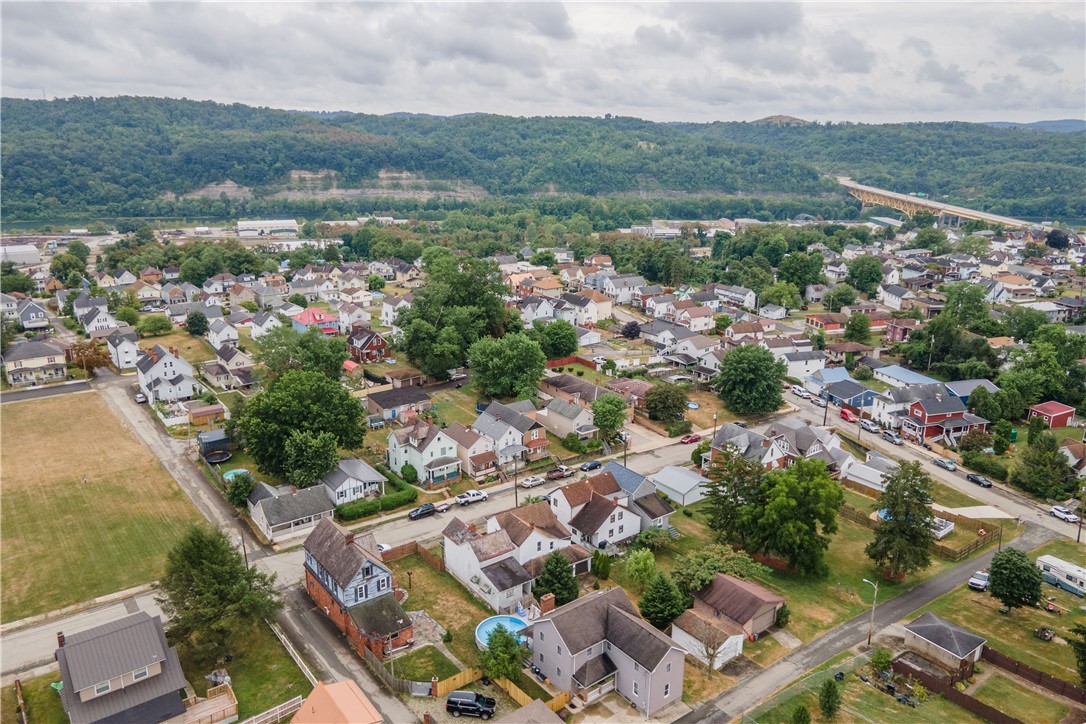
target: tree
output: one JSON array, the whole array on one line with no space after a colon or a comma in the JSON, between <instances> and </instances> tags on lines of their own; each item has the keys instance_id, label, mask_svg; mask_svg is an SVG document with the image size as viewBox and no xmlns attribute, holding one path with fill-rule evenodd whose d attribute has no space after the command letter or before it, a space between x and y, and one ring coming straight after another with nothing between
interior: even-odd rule
<instances>
[{"instance_id":1,"label":"tree","mask_svg":"<svg viewBox=\"0 0 1086 724\"><path fill-rule=\"evenodd\" d=\"M86 243L78 239L75 239L68 243L68 253L80 259L85 265L89 258L90 254L90 248Z\"/></svg>"},{"instance_id":2,"label":"tree","mask_svg":"<svg viewBox=\"0 0 1086 724\"><path fill-rule=\"evenodd\" d=\"M972 410L974 414L992 422L1004 419L1005 417L1000 400L995 394L991 393L983 386L978 386L969 394L968 401L968 407Z\"/></svg>"},{"instance_id":3,"label":"tree","mask_svg":"<svg viewBox=\"0 0 1086 724\"><path fill-rule=\"evenodd\" d=\"M592 555L591 566L591 570L597 579L602 580L606 580L609 578L612 561L611 557L601 550L595 550Z\"/></svg>"},{"instance_id":4,"label":"tree","mask_svg":"<svg viewBox=\"0 0 1086 724\"><path fill-rule=\"evenodd\" d=\"M283 604L275 585L275 576L246 565L240 552L221 530L193 525L168 554L164 573L159 580L159 595L156 599L169 621L170 632L175 640L184 640L201 650L214 654L224 651L230 644L243 638L263 619L273 619Z\"/></svg>"},{"instance_id":5,"label":"tree","mask_svg":"<svg viewBox=\"0 0 1086 724\"><path fill-rule=\"evenodd\" d=\"M1073 636L1066 637L1068 643L1072 648L1075 655L1077 668L1082 684L1086 686L1086 622L1079 622L1070 628L1070 632Z\"/></svg>"},{"instance_id":6,"label":"tree","mask_svg":"<svg viewBox=\"0 0 1086 724\"><path fill-rule=\"evenodd\" d=\"M976 428L963 435L959 443L959 450L964 451L976 451L988 449L992 444L992 439L990 434L980 428Z\"/></svg>"},{"instance_id":7,"label":"tree","mask_svg":"<svg viewBox=\"0 0 1086 724\"><path fill-rule=\"evenodd\" d=\"M793 712L789 720L789 724L810 724L811 720L810 713L806 706L800 704Z\"/></svg>"},{"instance_id":8,"label":"tree","mask_svg":"<svg viewBox=\"0 0 1086 724\"><path fill-rule=\"evenodd\" d=\"M4 261L0 267L0 291L7 294L15 292L26 294L30 294L34 291L36 286L34 280L28 275L18 269L13 261Z\"/></svg>"},{"instance_id":9,"label":"tree","mask_svg":"<svg viewBox=\"0 0 1086 724\"><path fill-rule=\"evenodd\" d=\"M304 309L308 307L309 303L306 297L300 293L293 293L286 298L288 302Z\"/></svg>"},{"instance_id":10,"label":"tree","mask_svg":"<svg viewBox=\"0 0 1086 724\"><path fill-rule=\"evenodd\" d=\"M700 468L702 464L702 457L711 450L712 440L706 439L698 443L691 452L690 461L695 467Z\"/></svg>"},{"instance_id":11,"label":"tree","mask_svg":"<svg viewBox=\"0 0 1086 724\"><path fill-rule=\"evenodd\" d=\"M288 440L295 431L308 432L316 435L325 432L334 436L338 447L350 450L361 446L364 436L363 409L342 385L317 371L290 370L273 380L266 389L247 401L237 427L247 444L248 450L262 470L270 474L286 476L290 461L286 448Z\"/></svg>"},{"instance_id":12,"label":"tree","mask_svg":"<svg viewBox=\"0 0 1086 724\"><path fill-rule=\"evenodd\" d=\"M960 326L967 327L981 320L989 319L989 305L986 299L986 290L984 286L968 282L959 282L948 286L945 291L946 297L945 307L943 313L950 315L958 322Z\"/></svg>"},{"instance_id":13,"label":"tree","mask_svg":"<svg viewBox=\"0 0 1086 724\"><path fill-rule=\"evenodd\" d=\"M136 309L129 307L120 307L114 314L114 316L117 320L134 327L139 321L139 315Z\"/></svg>"},{"instance_id":14,"label":"tree","mask_svg":"<svg viewBox=\"0 0 1086 724\"><path fill-rule=\"evenodd\" d=\"M940 255L944 253L948 250L948 241L946 233L940 229L931 227L927 227L919 230L912 244L913 248L924 248L932 250L935 255Z\"/></svg>"},{"instance_id":15,"label":"tree","mask_svg":"<svg viewBox=\"0 0 1086 724\"><path fill-rule=\"evenodd\" d=\"M931 495L932 481L929 475L922 470L920 463L903 461L896 470L884 478L884 489L878 499L879 507L887 512L885 518L874 531L874 538L865 548L866 554L880 567L889 572L892 578L896 579L929 566L931 562L930 547L934 540L932 526L934 515L928 504Z\"/></svg>"},{"instance_id":16,"label":"tree","mask_svg":"<svg viewBox=\"0 0 1086 724\"><path fill-rule=\"evenodd\" d=\"M367 281L367 286L370 291L378 291L382 289L386 286L386 280L381 276L377 274L370 274Z\"/></svg>"},{"instance_id":17,"label":"tree","mask_svg":"<svg viewBox=\"0 0 1086 724\"><path fill-rule=\"evenodd\" d=\"M1037 330L1049 323L1047 315L1041 310L1016 305L1003 314L1002 321L1009 335L1017 340L1029 341Z\"/></svg>"},{"instance_id":18,"label":"tree","mask_svg":"<svg viewBox=\"0 0 1086 724\"><path fill-rule=\"evenodd\" d=\"M101 367L108 367L111 362L110 356L96 340L83 340L72 344L70 351L71 357L74 363L83 369L89 370Z\"/></svg>"},{"instance_id":19,"label":"tree","mask_svg":"<svg viewBox=\"0 0 1086 724\"><path fill-rule=\"evenodd\" d=\"M829 719L833 719L841 707L841 696L836 682L832 679L827 679L819 690L819 706L822 716Z\"/></svg>"},{"instance_id":20,"label":"tree","mask_svg":"<svg viewBox=\"0 0 1086 724\"><path fill-rule=\"evenodd\" d=\"M796 309L802 305L802 298L799 290L794 284L782 281L771 285L762 291L759 301L763 304L775 304L784 307L789 310Z\"/></svg>"},{"instance_id":21,"label":"tree","mask_svg":"<svg viewBox=\"0 0 1086 724\"><path fill-rule=\"evenodd\" d=\"M20 331L18 323L14 319L4 318L0 318L0 353L5 353L11 346L14 339L18 336Z\"/></svg>"},{"instance_id":22,"label":"tree","mask_svg":"<svg viewBox=\"0 0 1086 724\"><path fill-rule=\"evenodd\" d=\"M640 600L639 611L643 617L658 629L662 630L674 620L685 609L684 598L674 583L665 573L657 572Z\"/></svg>"},{"instance_id":23,"label":"tree","mask_svg":"<svg viewBox=\"0 0 1086 724\"><path fill-rule=\"evenodd\" d=\"M292 369L316 370L333 380L339 380L343 372L343 363L349 358L344 338L328 337L315 327L301 334L288 325L280 325L261 337L255 359L264 365L263 374L266 379L272 379Z\"/></svg>"},{"instance_id":24,"label":"tree","mask_svg":"<svg viewBox=\"0 0 1086 724\"><path fill-rule=\"evenodd\" d=\"M625 423L629 407L626 401L617 394L605 393L596 398L592 404L593 422L595 426L599 428L602 437L607 440L611 439Z\"/></svg>"},{"instance_id":25,"label":"tree","mask_svg":"<svg viewBox=\"0 0 1086 724\"><path fill-rule=\"evenodd\" d=\"M751 345L742 345L724 353L720 363L718 373L712 380L713 387L730 410L740 415L755 415L773 412L783 405L781 381L787 370L785 363L776 359L769 350Z\"/></svg>"},{"instance_id":26,"label":"tree","mask_svg":"<svg viewBox=\"0 0 1086 724\"><path fill-rule=\"evenodd\" d=\"M504 626L499 624L492 631L481 654L483 669L484 673L491 679L497 679L501 678L512 679L518 675L522 666L521 662L522 654L518 638Z\"/></svg>"},{"instance_id":27,"label":"tree","mask_svg":"<svg viewBox=\"0 0 1086 724\"><path fill-rule=\"evenodd\" d=\"M195 336L201 336L206 335L209 329L209 324L208 319L204 313L199 311L192 311L186 317L186 321L185 326L190 335Z\"/></svg>"},{"instance_id":28,"label":"tree","mask_svg":"<svg viewBox=\"0 0 1086 724\"><path fill-rule=\"evenodd\" d=\"M976 235L971 235L961 239L955 246L955 252L978 257L983 257L987 256L990 250L990 242L985 237Z\"/></svg>"},{"instance_id":29,"label":"tree","mask_svg":"<svg viewBox=\"0 0 1086 724\"><path fill-rule=\"evenodd\" d=\"M245 474L239 474L232 477L229 482L226 492L226 497L229 502L236 507L241 507L245 505L255 485L255 480L251 475Z\"/></svg>"},{"instance_id":30,"label":"tree","mask_svg":"<svg viewBox=\"0 0 1086 724\"><path fill-rule=\"evenodd\" d=\"M823 303L827 311L837 313L844 307L853 304L858 298L857 292L851 285L841 283L834 286L823 295Z\"/></svg>"},{"instance_id":31,"label":"tree","mask_svg":"<svg viewBox=\"0 0 1086 724\"><path fill-rule=\"evenodd\" d=\"M989 593L1009 608L1035 605L1040 601L1042 577L1041 571L1025 553L1013 548L1007 548L995 554L990 564Z\"/></svg>"},{"instance_id":32,"label":"tree","mask_svg":"<svg viewBox=\"0 0 1086 724\"><path fill-rule=\"evenodd\" d=\"M993 427L993 450L996 455L1003 455L1010 448L1012 428L1011 423L1007 420L999 420Z\"/></svg>"},{"instance_id":33,"label":"tree","mask_svg":"<svg viewBox=\"0 0 1086 724\"><path fill-rule=\"evenodd\" d=\"M558 550L547 556L539 574L532 586L534 595L538 599L547 593L554 593L556 606L561 606L574 600L578 597L579 589L568 558Z\"/></svg>"},{"instance_id":34,"label":"tree","mask_svg":"<svg viewBox=\"0 0 1086 724\"><path fill-rule=\"evenodd\" d=\"M627 576L631 581L637 585L640 591L644 591L656 573L656 564L654 554L650 550L643 549L634 551L627 556L624 569Z\"/></svg>"},{"instance_id":35,"label":"tree","mask_svg":"<svg viewBox=\"0 0 1086 724\"><path fill-rule=\"evenodd\" d=\"M143 336L156 336L169 333L173 326L168 317L161 315L154 314L145 317L139 321L136 327L137 332Z\"/></svg>"},{"instance_id":36,"label":"tree","mask_svg":"<svg viewBox=\"0 0 1086 724\"><path fill-rule=\"evenodd\" d=\"M763 489L764 506L744 505L741 514L741 525L748 530L747 545L749 550L782 556L801 573L824 576L829 572L824 559L832 535L837 531L837 512L843 501L843 490L829 475L822 460L805 459L784 470L775 470L766 474Z\"/></svg>"},{"instance_id":37,"label":"tree","mask_svg":"<svg viewBox=\"0 0 1086 724\"><path fill-rule=\"evenodd\" d=\"M823 256L817 253L811 254L800 252L795 252L784 257L778 267L777 276L778 281L793 284L800 292L805 291L808 285L816 284L821 281L821 270L823 262Z\"/></svg>"},{"instance_id":38,"label":"tree","mask_svg":"<svg viewBox=\"0 0 1086 724\"><path fill-rule=\"evenodd\" d=\"M660 383L652 387L645 395L645 404L651 420L671 421L682 419L687 403L687 394L680 386L668 383Z\"/></svg>"},{"instance_id":39,"label":"tree","mask_svg":"<svg viewBox=\"0 0 1086 724\"><path fill-rule=\"evenodd\" d=\"M1032 445L1039 439L1041 435L1047 428L1047 423L1043 417L1037 415L1029 419L1027 431L1027 444Z\"/></svg>"},{"instance_id":40,"label":"tree","mask_svg":"<svg viewBox=\"0 0 1086 724\"><path fill-rule=\"evenodd\" d=\"M640 335L640 326L637 321L631 320L623 325L621 332L622 336L627 339L637 339Z\"/></svg>"},{"instance_id":41,"label":"tree","mask_svg":"<svg viewBox=\"0 0 1086 724\"><path fill-rule=\"evenodd\" d=\"M1073 494L1077 486L1077 478L1066 457L1060 448L1056 436L1049 432L1041 432L1019 456L1016 465L1012 468L1009 478L1011 484L1038 497L1062 500Z\"/></svg>"},{"instance_id":42,"label":"tree","mask_svg":"<svg viewBox=\"0 0 1086 724\"><path fill-rule=\"evenodd\" d=\"M873 372L872 368L863 364L859 364L853 372L853 378L859 381L864 381L873 379Z\"/></svg>"},{"instance_id":43,"label":"tree","mask_svg":"<svg viewBox=\"0 0 1086 724\"><path fill-rule=\"evenodd\" d=\"M671 575L680 591L690 596L707 586L719 572L739 578L750 579L759 574L766 573L768 569L755 561L744 551L735 549L730 546L715 543L702 546L697 549L681 555L676 560Z\"/></svg>"},{"instance_id":44,"label":"tree","mask_svg":"<svg viewBox=\"0 0 1086 724\"><path fill-rule=\"evenodd\" d=\"M843 338L848 341L863 343L867 343L870 339L871 319L867 314L861 313L857 313L850 315L846 322Z\"/></svg>"},{"instance_id":45,"label":"tree","mask_svg":"<svg viewBox=\"0 0 1086 724\"><path fill-rule=\"evenodd\" d=\"M544 325L534 328L539 343L547 359L561 359L575 354L579 346L576 328L566 320L556 320Z\"/></svg>"},{"instance_id":46,"label":"tree","mask_svg":"<svg viewBox=\"0 0 1086 724\"><path fill-rule=\"evenodd\" d=\"M539 266L551 268L557 266L557 260L553 252L546 251L534 254L528 260L529 263L535 266Z\"/></svg>"},{"instance_id":47,"label":"tree","mask_svg":"<svg viewBox=\"0 0 1086 724\"><path fill-rule=\"evenodd\" d=\"M879 257L863 255L848 262L848 270L847 283L857 290L870 296L875 294L883 278L882 263Z\"/></svg>"},{"instance_id":48,"label":"tree","mask_svg":"<svg viewBox=\"0 0 1086 724\"><path fill-rule=\"evenodd\" d=\"M546 358L538 342L524 333L508 334L500 339L485 337L472 344L468 351L468 356L476 389L483 395L495 397L507 397L512 396L525 397L530 396L542 377L545 366Z\"/></svg>"},{"instance_id":49,"label":"tree","mask_svg":"<svg viewBox=\"0 0 1086 724\"><path fill-rule=\"evenodd\" d=\"M327 432L311 433L313 432L296 430L291 432L285 443L287 466L286 478L290 484L299 488L305 488L314 484L327 473L336 467L339 459L336 436Z\"/></svg>"},{"instance_id":50,"label":"tree","mask_svg":"<svg viewBox=\"0 0 1086 724\"><path fill-rule=\"evenodd\" d=\"M748 460L731 447L727 446L715 453L707 473L706 493L708 525L722 541L737 540L745 544L747 531L744 526L744 511L747 506L762 505L765 469L758 462Z\"/></svg>"},{"instance_id":51,"label":"tree","mask_svg":"<svg viewBox=\"0 0 1086 724\"><path fill-rule=\"evenodd\" d=\"M1064 250L1069 246L1070 240L1069 234L1065 230L1054 228L1049 231L1046 235L1045 244L1054 249Z\"/></svg>"},{"instance_id":52,"label":"tree","mask_svg":"<svg viewBox=\"0 0 1086 724\"><path fill-rule=\"evenodd\" d=\"M85 271L86 265L85 261L74 255L69 253L62 253L53 257L50 266L50 274L58 280L67 279L73 272L82 275Z\"/></svg>"}]
</instances>

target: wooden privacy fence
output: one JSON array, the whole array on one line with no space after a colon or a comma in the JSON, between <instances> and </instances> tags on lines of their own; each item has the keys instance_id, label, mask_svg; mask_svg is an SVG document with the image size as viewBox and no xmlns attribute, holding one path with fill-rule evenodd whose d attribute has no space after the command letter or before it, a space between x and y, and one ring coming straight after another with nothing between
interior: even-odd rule
<instances>
[{"instance_id":1,"label":"wooden privacy fence","mask_svg":"<svg viewBox=\"0 0 1086 724\"><path fill-rule=\"evenodd\" d=\"M840 516L846 519L857 523L869 529L873 530L878 527L878 523L870 518L869 515L862 512L849 506L845 505L838 510Z\"/></svg>"},{"instance_id":2,"label":"wooden privacy fence","mask_svg":"<svg viewBox=\"0 0 1086 724\"><path fill-rule=\"evenodd\" d=\"M498 677L495 682L517 705L523 707L535 700L523 691L514 683L510 680L504 677Z\"/></svg>"},{"instance_id":3,"label":"wooden privacy fence","mask_svg":"<svg viewBox=\"0 0 1086 724\"><path fill-rule=\"evenodd\" d=\"M985 530L984 535L978 535L976 539L961 548L953 548L934 541L931 546L932 553L941 558L952 561L960 561L975 551L995 541L1001 534L999 528L988 530L982 528L983 522L957 515L939 513L938 517L954 522L956 526L960 524L973 532ZM859 524L874 531L879 525L877 521L871 519L870 515L844 504L838 511L841 517Z\"/></svg>"},{"instance_id":4,"label":"wooden privacy fence","mask_svg":"<svg viewBox=\"0 0 1086 724\"><path fill-rule=\"evenodd\" d=\"M564 707L570 702L571 696L569 692L561 692L553 698L545 703L552 711L557 712Z\"/></svg>"},{"instance_id":5,"label":"wooden privacy fence","mask_svg":"<svg viewBox=\"0 0 1086 724\"><path fill-rule=\"evenodd\" d=\"M416 541L413 541L394 547L382 553L382 559L387 562L390 562L404 558L417 553L422 560L439 572L443 572L445 568L444 562L440 557L436 556Z\"/></svg>"},{"instance_id":6,"label":"wooden privacy fence","mask_svg":"<svg viewBox=\"0 0 1086 724\"><path fill-rule=\"evenodd\" d=\"M996 666L1060 695L1086 705L1086 690L1045 673L989 647L985 646L982 653L982 658Z\"/></svg>"},{"instance_id":7,"label":"wooden privacy fence","mask_svg":"<svg viewBox=\"0 0 1086 724\"><path fill-rule=\"evenodd\" d=\"M893 661L891 668L896 673L920 682L928 691L930 695L941 694L949 701L993 724L1025 724L1020 720L1009 716L991 706L955 689L953 685L948 682L906 665L899 661Z\"/></svg>"},{"instance_id":8,"label":"wooden privacy fence","mask_svg":"<svg viewBox=\"0 0 1086 724\"><path fill-rule=\"evenodd\" d=\"M381 660L367 647L362 647L361 652L368 669L376 676L393 692L415 695L422 690L429 691L430 682L417 682L396 677L389 671Z\"/></svg>"},{"instance_id":9,"label":"wooden privacy fence","mask_svg":"<svg viewBox=\"0 0 1086 724\"><path fill-rule=\"evenodd\" d=\"M438 682L433 687L433 695L438 697L445 696L449 693L461 687L471 683L480 678L484 674L480 669L470 668L453 676Z\"/></svg>"}]
</instances>

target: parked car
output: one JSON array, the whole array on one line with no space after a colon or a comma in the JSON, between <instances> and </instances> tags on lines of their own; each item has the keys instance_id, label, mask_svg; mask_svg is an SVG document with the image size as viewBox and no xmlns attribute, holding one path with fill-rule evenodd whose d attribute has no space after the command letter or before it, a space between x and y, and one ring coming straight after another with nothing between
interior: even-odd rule
<instances>
[{"instance_id":1,"label":"parked car","mask_svg":"<svg viewBox=\"0 0 1086 724\"><path fill-rule=\"evenodd\" d=\"M587 461L581 464L580 470L585 472L595 470L601 468L601 463L597 460L592 461Z\"/></svg>"},{"instance_id":2,"label":"parked car","mask_svg":"<svg viewBox=\"0 0 1086 724\"><path fill-rule=\"evenodd\" d=\"M478 717L485 721L490 719L495 713L496 702L493 698L469 691L454 691L447 696L446 711L451 713L454 718L463 715Z\"/></svg>"},{"instance_id":3,"label":"parked car","mask_svg":"<svg viewBox=\"0 0 1086 724\"><path fill-rule=\"evenodd\" d=\"M972 473L966 475L966 480L974 483L986 488L992 488L992 482L982 475Z\"/></svg>"},{"instance_id":4,"label":"parked car","mask_svg":"<svg viewBox=\"0 0 1086 724\"><path fill-rule=\"evenodd\" d=\"M853 423L857 422L858 418L854 412L843 407L840 412L840 417L848 422Z\"/></svg>"},{"instance_id":5,"label":"parked car","mask_svg":"<svg viewBox=\"0 0 1086 724\"><path fill-rule=\"evenodd\" d=\"M455 381L467 379L467 373L455 373L450 376L450 381Z\"/></svg>"},{"instance_id":6,"label":"parked car","mask_svg":"<svg viewBox=\"0 0 1086 724\"><path fill-rule=\"evenodd\" d=\"M602 365L606 363L607 359L605 356L596 356L592 358L592 361L598 365Z\"/></svg>"},{"instance_id":7,"label":"parked car","mask_svg":"<svg viewBox=\"0 0 1086 724\"><path fill-rule=\"evenodd\" d=\"M543 478L539 476L530 476L520 481L520 487L525 488L531 488L539 486L545 482Z\"/></svg>"},{"instance_id":8,"label":"parked car","mask_svg":"<svg viewBox=\"0 0 1086 724\"><path fill-rule=\"evenodd\" d=\"M437 511L434 505L430 503L425 503L407 513L409 520L415 520L434 515Z\"/></svg>"},{"instance_id":9,"label":"parked car","mask_svg":"<svg viewBox=\"0 0 1086 724\"><path fill-rule=\"evenodd\" d=\"M811 399L811 393L801 386L797 385L793 385L791 390L794 395L803 399Z\"/></svg>"},{"instance_id":10,"label":"parked car","mask_svg":"<svg viewBox=\"0 0 1086 724\"><path fill-rule=\"evenodd\" d=\"M879 433L881 429L878 424L871 420L864 419L860 422L860 426L863 430L874 433Z\"/></svg>"},{"instance_id":11,"label":"parked car","mask_svg":"<svg viewBox=\"0 0 1086 724\"><path fill-rule=\"evenodd\" d=\"M139 404L147 403L148 399L143 393L137 393L134 397L134 401Z\"/></svg>"},{"instance_id":12,"label":"parked car","mask_svg":"<svg viewBox=\"0 0 1086 724\"><path fill-rule=\"evenodd\" d=\"M391 546L387 544L377 544L377 548L378 552L382 553L391 550Z\"/></svg>"},{"instance_id":13,"label":"parked car","mask_svg":"<svg viewBox=\"0 0 1086 724\"><path fill-rule=\"evenodd\" d=\"M986 591L989 585L989 573L985 570L974 572L968 581L968 587L975 590L982 591Z\"/></svg>"},{"instance_id":14,"label":"parked car","mask_svg":"<svg viewBox=\"0 0 1086 724\"><path fill-rule=\"evenodd\" d=\"M1062 506L1053 506L1050 510L1050 515L1070 523L1075 523L1079 522L1079 517L1066 507Z\"/></svg>"},{"instance_id":15,"label":"parked car","mask_svg":"<svg viewBox=\"0 0 1086 724\"><path fill-rule=\"evenodd\" d=\"M680 441L683 444L689 444L698 442L701 440L701 436L697 434L687 434L682 437Z\"/></svg>"},{"instance_id":16,"label":"parked car","mask_svg":"<svg viewBox=\"0 0 1086 724\"><path fill-rule=\"evenodd\" d=\"M817 407L822 408L826 408L828 405L827 401L824 398L815 396L816 397L812 397L812 403Z\"/></svg>"},{"instance_id":17,"label":"parked car","mask_svg":"<svg viewBox=\"0 0 1086 724\"><path fill-rule=\"evenodd\" d=\"M461 506L465 506L477 502L482 502L488 499L487 493L476 489L471 489L455 497L456 503Z\"/></svg>"},{"instance_id":18,"label":"parked car","mask_svg":"<svg viewBox=\"0 0 1086 724\"><path fill-rule=\"evenodd\" d=\"M956 464L953 460L945 458L939 457L934 460L934 464L946 470L951 471L956 471Z\"/></svg>"},{"instance_id":19,"label":"parked car","mask_svg":"<svg viewBox=\"0 0 1086 724\"><path fill-rule=\"evenodd\" d=\"M575 472L573 469L564 465L560 465L556 468L546 473L546 478L550 480L567 478L573 476Z\"/></svg>"},{"instance_id":20,"label":"parked car","mask_svg":"<svg viewBox=\"0 0 1086 724\"><path fill-rule=\"evenodd\" d=\"M897 433L891 430L884 430L882 433L882 438L899 446L904 445L904 439Z\"/></svg>"}]
</instances>

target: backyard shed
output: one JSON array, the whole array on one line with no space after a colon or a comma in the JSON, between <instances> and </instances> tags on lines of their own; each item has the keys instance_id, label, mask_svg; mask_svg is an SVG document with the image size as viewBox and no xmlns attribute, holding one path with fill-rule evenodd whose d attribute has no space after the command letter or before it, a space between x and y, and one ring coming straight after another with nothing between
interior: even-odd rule
<instances>
[{"instance_id":1,"label":"backyard shed","mask_svg":"<svg viewBox=\"0 0 1086 724\"><path fill-rule=\"evenodd\" d=\"M1029 419L1036 417L1042 417L1048 426L1053 429L1067 427L1073 424L1075 413L1075 408L1055 401L1048 401L1031 406L1029 413Z\"/></svg>"},{"instance_id":2,"label":"backyard shed","mask_svg":"<svg viewBox=\"0 0 1086 724\"><path fill-rule=\"evenodd\" d=\"M972 675L974 665L980 658L986 640L931 613L927 613L905 626L905 646L946 669L965 678Z\"/></svg>"}]
</instances>

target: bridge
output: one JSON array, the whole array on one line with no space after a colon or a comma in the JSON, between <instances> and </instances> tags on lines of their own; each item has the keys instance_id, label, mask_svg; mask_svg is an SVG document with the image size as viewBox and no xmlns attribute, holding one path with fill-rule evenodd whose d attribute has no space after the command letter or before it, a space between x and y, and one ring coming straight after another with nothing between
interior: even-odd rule
<instances>
[{"instance_id":1,"label":"bridge","mask_svg":"<svg viewBox=\"0 0 1086 724\"><path fill-rule=\"evenodd\" d=\"M1026 221L930 200L925 198L858 184L848 177L841 176L836 179L853 196L860 200L863 205L870 206L882 205L896 209L910 216L921 210L930 212L937 216L941 222L951 217L959 219L976 220L991 224L998 224L1010 228L1024 228L1036 225Z\"/></svg>"}]
</instances>

